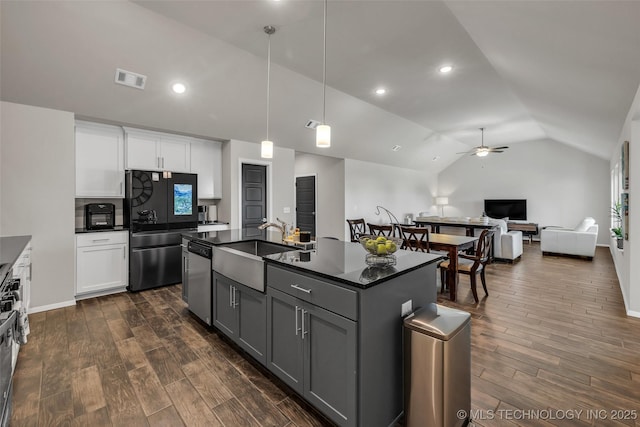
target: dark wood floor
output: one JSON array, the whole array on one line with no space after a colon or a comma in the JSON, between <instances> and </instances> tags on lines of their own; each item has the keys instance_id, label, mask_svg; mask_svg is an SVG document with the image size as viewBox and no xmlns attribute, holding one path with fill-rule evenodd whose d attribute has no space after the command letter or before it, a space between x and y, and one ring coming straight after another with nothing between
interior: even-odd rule
<instances>
[{"instance_id":1,"label":"dark wood floor","mask_svg":"<svg viewBox=\"0 0 640 427\"><path fill-rule=\"evenodd\" d=\"M30 315L32 333L27 344L21 349L14 381L12 426L60 425L113 426L200 426L310 426L327 424L301 401L238 354L225 340L193 319L180 299L180 285L133 294L127 293L81 301L76 306ZM640 418L640 319L627 318L610 254L606 248L598 248L594 261L541 256L538 244L526 245L522 261L515 264L491 264L486 271L490 296L474 303L466 277L462 275L458 303L450 303L444 296L438 299L443 304L472 312L472 405L477 426L513 425L534 426L640 425L635 418ZM545 413L523 412L519 410L574 411ZM575 419L551 419L571 416Z\"/></svg>"}]
</instances>

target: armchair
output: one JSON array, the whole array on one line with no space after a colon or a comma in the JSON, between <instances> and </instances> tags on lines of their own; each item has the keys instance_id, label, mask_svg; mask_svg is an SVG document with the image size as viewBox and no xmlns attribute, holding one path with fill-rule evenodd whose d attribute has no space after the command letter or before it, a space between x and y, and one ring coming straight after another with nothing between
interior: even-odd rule
<instances>
[{"instance_id":1,"label":"armchair","mask_svg":"<svg viewBox=\"0 0 640 427\"><path fill-rule=\"evenodd\" d=\"M558 227L544 227L541 232L541 250L543 255L556 254L561 254L585 257L591 260L595 254L598 232L598 226L593 218L587 217L573 229Z\"/></svg>"},{"instance_id":2,"label":"armchair","mask_svg":"<svg viewBox=\"0 0 640 427\"><path fill-rule=\"evenodd\" d=\"M512 262L520 258L523 252L523 236L521 231L508 231L508 229L506 221L502 219L489 219L489 224L495 225L495 232L493 235L493 259L506 260Z\"/></svg>"}]
</instances>

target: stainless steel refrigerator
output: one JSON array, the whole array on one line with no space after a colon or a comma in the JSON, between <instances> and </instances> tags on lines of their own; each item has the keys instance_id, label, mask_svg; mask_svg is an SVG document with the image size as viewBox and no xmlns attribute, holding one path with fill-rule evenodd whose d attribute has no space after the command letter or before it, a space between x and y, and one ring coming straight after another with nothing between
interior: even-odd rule
<instances>
[{"instance_id":1,"label":"stainless steel refrigerator","mask_svg":"<svg viewBox=\"0 0 640 427\"><path fill-rule=\"evenodd\" d=\"M124 222L130 230L129 282L128 289L133 292L177 283L181 283L181 234L186 231L196 231L198 216L197 203L197 175L193 174L152 171L131 170L126 172L126 179L124 211Z\"/></svg>"}]
</instances>

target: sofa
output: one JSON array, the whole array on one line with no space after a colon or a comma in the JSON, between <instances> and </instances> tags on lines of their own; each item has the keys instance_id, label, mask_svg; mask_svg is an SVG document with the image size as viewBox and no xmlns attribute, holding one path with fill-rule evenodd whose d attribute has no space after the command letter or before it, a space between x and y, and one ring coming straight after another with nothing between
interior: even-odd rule
<instances>
[{"instance_id":1,"label":"sofa","mask_svg":"<svg viewBox=\"0 0 640 427\"><path fill-rule=\"evenodd\" d=\"M555 227L548 226L543 228L540 235L540 242L541 250L543 255L556 254L570 255L584 257L592 259L595 254L598 232L598 226L594 218L588 217L582 220L577 226L572 229L569 228Z\"/></svg>"},{"instance_id":2,"label":"sofa","mask_svg":"<svg viewBox=\"0 0 640 427\"><path fill-rule=\"evenodd\" d=\"M523 252L523 236L521 231L508 231L507 222L503 219L497 219L489 218L489 224L494 225L493 252L493 258L497 260L504 260L512 262L519 259Z\"/></svg>"}]
</instances>

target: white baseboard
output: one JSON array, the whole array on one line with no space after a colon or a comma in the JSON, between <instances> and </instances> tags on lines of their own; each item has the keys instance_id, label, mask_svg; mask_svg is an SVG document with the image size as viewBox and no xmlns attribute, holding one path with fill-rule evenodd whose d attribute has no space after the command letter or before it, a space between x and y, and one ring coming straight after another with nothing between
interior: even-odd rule
<instances>
[{"instance_id":1,"label":"white baseboard","mask_svg":"<svg viewBox=\"0 0 640 427\"><path fill-rule=\"evenodd\" d=\"M631 317L633 317L640 318L640 312L631 310L627 310L627 315Z\"/></svg>"},{"instance_id":2,"label":"white baseboard","mask_svg":"<svg viewBox=\"0 0 640 427\"><path fill-rule=\"evenodd\" d=\"M85 294L76 295L76 300L80 300L109 295L117 293L126 292L127 290L125 285L124 287L120 287L116 288L93 292Z\"/></svg>"},{"instance_id":3,"label":"white baseboard","mask_svg":"<svg viewBox=\"0 0 640 427\"><path fill-rule=\"evenodd\" d=\"M74 306L77 302L74 300L69 300L63 302L47 305L35 307L31 307L28 311L29 315L30 314L61 308L62 308L70 306Z\"/></svg>"}]
</instances>

